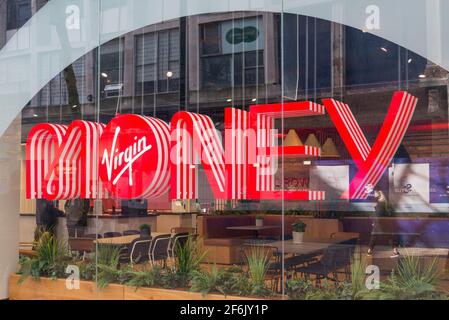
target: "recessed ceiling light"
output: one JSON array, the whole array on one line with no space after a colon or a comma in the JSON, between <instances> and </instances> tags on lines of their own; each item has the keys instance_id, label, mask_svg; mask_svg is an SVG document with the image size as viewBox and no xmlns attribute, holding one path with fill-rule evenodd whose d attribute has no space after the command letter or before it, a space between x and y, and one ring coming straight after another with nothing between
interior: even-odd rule
<instances>
[{"instance_id":1,"label":"recessed ceiling light","mask_svg":"<svg viewBox=\"0 0 449 320\"><path fill-rule=\"evenodd\" d=\"M37 114L33 114L33 117L38 117L38 115Z\"/></svg>"},{"instance_id":2,"label":"recessed ceiling light","mask_svg":"<svg viewBox=\"0 0 449 320\"><path fill-rule=\"evenodd\" d=\"M167 71L166 76L167 74L168 79L169 78L173 77L173 72L171 71Z\"/></svg>"},{"instance_id":3,"label":"recessed ceiling light","mask_svg":"<svg viewBox=\"0 0 449 320\"><path fill-rule=\"evenodd\" d=\"M421 74L420 73L419 78L423 79L427 77L426 76L425 74Z\"/></svg>"},{"instance_id":4,"label":"recessed ceiling light","mask_svg":"<svg viewBox=\"0 0 449 320\"><path fill-rule=\"evenodd\" d=\"M232 102L232 99L230 98L225 101L229 102Z\"/></svg>"},{"instance_id":5,"label":"recessed ceiling light","mask_svg":"<svg viewBox=\"0 0 449 320\"><path fill-rule=\"evenodd\" d=\"M108 76L108 74L103 72L101 74L102 77L107 78Z\"/></svg>"},{"instance_id":6,"label":"recessed ceiling light","mask_svg":"<svg viewBox=\"0 0 449 320\"><path fill-rule=\"evenodd\" d=\"M408 58L408 63L410 63L414 60L411 58L409 60Z\"/></svg>"},{"instance_id":7,"label":"recessed ceiling light","mask_svg":"<svg viewBox=\"0 0 449 320\"><path fill-rule=\"evenodd\" d=\"M380 47L380 51L381 50L384 52L388 52L388 49L384 47Z\"/></svg>"},{"instance_id":8,"label":"recessed ceiling light","mask_svg":"<svg viewBox=\"0 0 449 320\"><path fill-rule=\"evenodd\" d=\"M78 105L73 105L72 108L74 108L78 107Z\"/></svg>"},{"instance_id":9,"label":"recessed ceiling light","mask_svg":"<svg viewBox=\"0 0 449 320\"><path fill-rule=\"evenodd\" d=\"M256 102L257 100L257 98L253 98L252 101L252 102Z\"/></svg>"}]
</instances>

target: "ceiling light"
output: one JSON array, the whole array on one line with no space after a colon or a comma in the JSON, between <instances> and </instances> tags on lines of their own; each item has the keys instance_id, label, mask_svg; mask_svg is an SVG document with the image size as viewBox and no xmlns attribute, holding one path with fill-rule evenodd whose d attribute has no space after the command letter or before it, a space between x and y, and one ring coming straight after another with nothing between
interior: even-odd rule
<instances>
[{"instance_id":1,"label":"ceiling light","mask_svg":"<svg viewBox=\"0 0 449 320\"><path fill-rule=\"evenodd\" d=\"M305 160L307 161L303 161L303 164L308 166L311 165L311 161L309 160Z\"/></svg>"},{"instance_id":2,"label":"ceiling light","mask_svg":"<svg viewBox=\"0 0 449 320\"><path fill-rule=\"evenodd\" d=\"M257 98L253 98L252 101L252 102L256 102L257 100Z\"/></svg>"},{"instance_id":3,"label":"ceiling light","mask_svg":"<svg viewBox=\"0 0 449 320\"><path fill-rule=\"evenodd\" d=\"M411 57L409 60L408 58L408 63L410 64L413 60Z\"/></svg>"},{"instance_id":4,"label":"ceiling light","mask_svg":"<svg viewBox=\"0 0 449 320\"><path fill-rule=\"evenodd\" d=\"M108 76L108 74L103 72L101 74L102 77L107 78Z\"/></svg>"},{"instance_id":5,"label":"ceiling light","mask_svg":"<svg viewBox=\"0 0 449 320\"><path fill-rule=\"evenodd\" d=\"M173 72L171 71L167 71L166 76L167 74L168 79L169 78L173 77Z\"/></svg>"},{"instance_id":6,"label":"ceiling light","mask_svg":"<svg viewBox=\"0 0 449 320\"><path fill-rule=\"evenodd\" d=\"M419 78L423 79L427 77L426 76L425 74L421 74L420 73Z\"/></svg>"},{"instance_id":7,"label":"ceiling light","mask_svg":"<svg viewBox=\"0 0 449 320\"><path fill-rule=\"evenodd\" d=\"M37 114L33 114L33 117L38 117L38 115Z\"/></svg>"},{"instance_id":8,"label":"ceiling light","mask_svg":"<svg viewBox=\"0 0 449 320\"><path fill-rule=\"evenodd\" d=\"M387 51L388 53L388 49L384 47L380 47L380 51L381 50L386 53Z\"/></svg>"},{"instance_id":9,"label":"ceiling light","mask_svg":"<svg viewBox=\"0 0 449 320\"><path fill-rule=\"evenodd\" d=\"M74 109L78 107L78 105L73 105L72 108Z\"/></svg>"},{"instance_id":10,"label":"ceiling light","mask_svg":"<svg viewBox=\"0 0 449 320\"><path fill-rule=\"evenodd\" d=\"M230 98L225 101L229 102L232 102L232 99Z\"/></svg>"}]
</instances>

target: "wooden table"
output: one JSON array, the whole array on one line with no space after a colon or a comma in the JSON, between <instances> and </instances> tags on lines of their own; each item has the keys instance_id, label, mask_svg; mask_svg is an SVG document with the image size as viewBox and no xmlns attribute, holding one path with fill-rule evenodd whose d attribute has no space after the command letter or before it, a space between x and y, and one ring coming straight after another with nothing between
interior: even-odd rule
<instances>
[{"instance_id":1,"label":"wooden table","mask_svg":"<svg viewBox=\"0 0 449 320\"><path fill-rule=\"evenodd\" d=\"M258 238L259 234L259 231L267 230L276 229L280 228L280 226L272 226L268 225L264 226L248 225L250 226L234 226L228 227L225 229L231 230L250 231L256 232L255 233L255 238Z\"/></svg>"},{"instance_id":2,"label":"wooden table","mask_svg":"<svg viewBox=\"0 0 449 320\"><path fill-rule=\"evenodd\" d=\"M303 255L315 254L319 254L325 251L328 247L332 245L336 245L344 247L348 247L351 245L339 244L340 240L334 240L332 238L323 240L317 239L311 239L302 243L297 244L292 242L294 240L280 241L268 242L259 244L255 243L254 245L263 245L267 246L276 247L280 252L284 252L284 254Z\"/></svg>"},{"instance_id":3,"label":"wooden table","mask_svg":"<svg viewBox=\"0 0 449 320\"><path fill-rule=\"evenodd\" d=\"M140 237L139 233L134 235L131 235L115 237L107 238L103 238L96 240L94 240L94 243L110 245L124 246L129 244L134 240ZM155 232L151 232L151 236L152 238L156 237L160 235L165 235L163 234L172 235L169 233Z\"/></svg>"}]
</instances>

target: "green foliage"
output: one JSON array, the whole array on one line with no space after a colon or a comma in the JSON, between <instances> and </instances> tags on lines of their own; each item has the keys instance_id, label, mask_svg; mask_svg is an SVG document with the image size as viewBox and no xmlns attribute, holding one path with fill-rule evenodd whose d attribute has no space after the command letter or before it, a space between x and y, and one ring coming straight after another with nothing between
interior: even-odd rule
<instances>
[{"instance_id":1,"label":"green foliage","mask_svg":"<svg viewBox=\"0 0 449 320\"><path fill-rule=\"evenodd\" d=\"M117 267L109 265L105 265L99 264L98 267L97 283L97 287L102 290L112 283L123 284L128 282L130 278L131 266L128 265L121 269L118 269Z\"/></svg>"},{"instance_id":2,"label":"green foliage","mask_svg":"<svg viewBox=\"0 0 449 320\"><path fill-rule=\"evenodd\" d=\"M268 270L270 257L270 252L265 247L261 246L253 246L249 248L245 254L246 262L247 260L248 272L249 278L250 278L254 294L259 295L265 295L265 278Z\"/></svg>"},{"instance_id":3,"label":"green foliage","mask_svg":"<svg viewBox=\"0 0 449 320\"><path fill-rule=\"evenodd\" d=\"M110 266L117 267L119 263L120 255L121 250L122 252L122 247L113 245L103 244L98 244L95 252L95 256L94 261L100 265Z\"/></svg>"},{"instance_id":4,"label":"green foliage","mask_svg":"<svg viewBox=\"0 0 449 320\"><path fill-rule=\"evenodd\" d=\"M80 279L88 281L95 281L97 269L95 263L82 261L74 262L76 266L77 265L80 271Z\"/></svg>"},{"instance_id":5,"label":"green foliage","mask_svg":"<svg viewBox=\"0 0 449 320\"><path fill-rule=\"evenodd\" d=\"M356 252L351 262L351 272L352 276L351 283L342 283L331 286L326 283L321 287L315 287L312 282L302 279L295 279L287 281L286 288L286 292L289 298L301 300L321 299L332 300L336 299L343 300L353 299L358 300L407 300L448 299L448 295L437 288L438 282L440 279L440 273L437 267L437 257L426 264L422 257L407 255L400 258L397 268L394 270L387 280L379 284L380 288L369 290L365 288L365 276L366 264L364 263L359 251Z\"/></svg>"},{"instance_id":6,"label":"green foliage","mask_svg":"<svg viewBox=\"0 0 449 320\"><path fill-rule=\"evenodd\" d=\"M313 282L309 280L303 279L291 279L286 282L286 286L285 288L287 296L292 300L351 300L353 295L352 284L344 282L340 283L332 283L325 281L321 287L314 286Z\"/></svg>"},{"instance_id":7,"label":"green foliage","mask_svg":"<svg viewBox=\"0 0 449 320\"><path fill-rule=\"evenodd\" d=\"M148 224L141 224L139 227L140 232L141 231L146 230L151 230L151 226Z\"/></svg>"},{"instance_id":8,"label":"green foliage","mask_svg":"<svg viewBox=\"0 0 449 320\"><path fill-rule=\"evenodd\" d=\"M191 275L192 272L199 269L200 265L207 253L206 251L202 251L199 240L192 237L188 237L187 241L181 246L178 242L178 246L175 248L176 252L175 270L177 274L182 278L183 278L187 281Z\"/></svg>"},{"instance_id":9,"label":"green foliage","mask_svg":"<svg viewBox=\"0 0 449 320\"><path fill-rule=\"evenodd\" d=\"M98 245L95 254L95 261L97 264L97 268L98 272L97 277L97 286L100 290L106 288L109 284L114 283L124 283L128 281L130 276L129 274L133 268L129 265L127 265L122 268L118 268L120 267L119 259L120 261L120 253L122 249L120 246L108 245Z\"/></svg>"},{"instance_id":10,"label":"green foliage","mask_svg":"<svg viewBox=\"0 0 449 320\"><path fill-rule=\"evenodd\" d=\"M294 232L305 232L307 225L308 224L306 224L302 221L298 221L294 223L293 222L292 227Z\"/></svg>"},{"instance_id":11,"label":"green foliage","mask_svg":"<svg viewBox=\"0 0 449 320\"><path fill-rule=\"evenodd\" d=\"M145 287L150 287L154 286L157 282L156 273L151 269L147 270L137 271L130 271L128 275L129 275L129 279L125 284L128 286L135 287L136 291L138 288Z\"/></svg>"},{"instance_id":12,"label":"green foliage","mask_svg":"<svg viewBox=\"0 0 449 320\"><path fill-rule=\"evenodd\" d=\"M247 274L243 272L240 268L234 267L226 269L213 266L210 272L203 270L198 270L193 272L191 284L191 291L200 292L204 295L214 292L223 294L225 296L233 294L234 295L245 296L253 294L253 295L268 296L273 293L264 287L254 287L251 282Z\"/></svg>"},{"instance_id":13,"label":"green foliage","mask_svg":"<svg viewBox=\"0 0 449 320\"><path fill-rule=\"evenodd\" d=\"M65 242L58 240L55 235L54 235L48 231L42 231L38 239L35 244L36 257L31 258L27 257L21 258L19 262L20 264L19 274L21 274L21 277L19 281L21 283L31 275L34 279L38 279L42 276L53 278L61 277L65 274L65 270L68 263L68 251Z\"/></svg>"},{"instance_id":14,"label":"green foliage","mask_svg":"<svg viewBox=\"0 0 449 320\"><path fill-rule=\"evenodd\" d=\"M441 278L441 274L438 270L438 258L433 258L430 262L426 263L423 257L408 255L400 257L397 268L392 272L389 278L385 282L380 284L380 290L365 290L359 293L359 297L363 299L376 300L416 300L439 299L449 299L446 293L439 291L437 287L438 283Z\"/></svg>"},{"instance_id":15,"label":"green foliage","mask_svg":"<svg viewBox=\"0 0 449 320\"><path fill-rule=\"evenodd\" d=\"M366 286L365 282L366 276L366 264L362 258L362 256L360 252L360 248L357 247L351 260L351 275L352 295L355 299L359 293L365 290Z\"/></svg>"}]
</instances>

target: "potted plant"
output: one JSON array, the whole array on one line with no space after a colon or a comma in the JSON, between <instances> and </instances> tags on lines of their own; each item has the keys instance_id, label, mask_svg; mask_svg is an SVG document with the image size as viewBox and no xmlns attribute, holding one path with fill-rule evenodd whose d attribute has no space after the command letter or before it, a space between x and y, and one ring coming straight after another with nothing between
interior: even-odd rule
<instances>
[{"instance_id":1,"label":"potted plant","mask_svg":"<svg viewBox=\"0 0 449 320\"><path fill-rule=\"evenodd\" d=\"M258 227L262 227L264 224L264 217L260 215L256 216L256 220L255 220L257 228Z\"/></svg>"},{"instance_id":2,"label":"potted plant","mask_svg":"<svg viewBox=\"0 0 449 320\"><path fill-rule=\"evenodd\" d=\"M307 226L303 221L298 221L293 224L293 230L292 234L293 238L293 243L299 244L297 243L302 243L303 241L304 234Z\"/></svg>"},{"instance_id":3,"label":"potted plant","mask_svg":"<svg viewBox=\"0 0 449 320\"><path fill-rule=\"evenodd\" d=\"M143 238L149 238L151 234L151 226L147 224L143 224L139 226L140 232L140 236Z\"/></svg>"}]
</instances>

